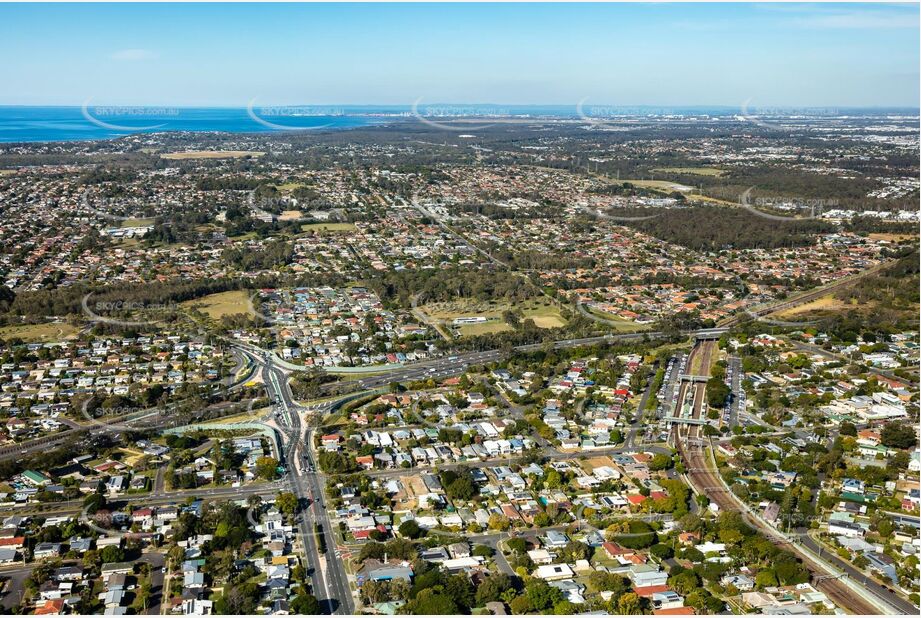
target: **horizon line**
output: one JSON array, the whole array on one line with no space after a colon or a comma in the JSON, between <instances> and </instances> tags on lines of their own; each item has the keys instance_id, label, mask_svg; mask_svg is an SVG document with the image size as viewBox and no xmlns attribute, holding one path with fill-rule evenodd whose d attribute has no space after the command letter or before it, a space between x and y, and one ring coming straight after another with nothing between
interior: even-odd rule
<instances>
[{"instance_id":1,"label":"horizon line","mask_svg":"<svg viewBox=\"0 0 921 618\"><path fill-rule=\"evenodd\" d=\"M0 103L0 108L73 108L92 107L135 108L139 107L189 109L236 109L245 110L251 105L227 104L201 104L197 105L160 103L114 104L101 103L88 105L84 103L74 104L26 103ZM793 110L881 110L897 109L921 111L921 106L898 104L860 105L842 105L832 104L822 105L765 104L747 106L754 109ZM621 104L594 103L589 107L605 107L613 109L643 108L662 109L715 109L740 110L743 105L715 104ZM519 108L539 107L550 108L577 108L579 103L466 103L446 102L419 103L418 107L430 107L437 106ZM276 107L310 108L349 107L403 108L410 110L414 107L412 103L292 103L290 104L261 104L253 107L265 108Z\"/></svg>"}]
</instances>

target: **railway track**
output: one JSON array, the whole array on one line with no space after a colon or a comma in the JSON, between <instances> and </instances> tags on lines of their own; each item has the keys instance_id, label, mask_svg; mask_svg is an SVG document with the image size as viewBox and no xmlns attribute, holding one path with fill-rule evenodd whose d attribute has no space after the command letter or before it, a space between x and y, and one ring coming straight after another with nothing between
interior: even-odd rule
<instances>
[{"instance_id":1,"label":"railway track","mask_svg":"<svg viewBox=\"0 0 921 618\"><path fill-rule=\"evenodd\" d=\"M758 522L755 518L746 517L746 521L773 544L793 553L799 558L810 572L814 587L828 596L835 604L851 613L865 615L879 614L879 609L856 593L839 579L833 578L838 574L831 574L824 568L794 544ZM706 448L695 448L679 440L678 449L687 466L689 482L696 490L702 492L722 510L736 512L747 515L747 510L725 485L716 471L712 470ZM696 431L698 427L692 427L690 431Z\"/></svg>"},{"instance_id":2,"label":"railway track","mask_svg":"<svg viewBox=\"0 0 921 618\"><path fill-rule=\"evenodd\" d=\"M887 261L811 291L806 292L786 300L761 306L754 307L747 311L720 321L719 326L731 326L738 323L747 316L757 318L767 316L774 313L806 304L834 292L852 285L860 279L877 273L895 262Z\"/></svg>"},{"instance_id":3,"label":"railway track","mask_svg":"<svg viewBox=\"0 0 921 618\"><path fill-rule=\"evenodd\" d=\"M713 465L708 454L709 446L702 443L699 425L677 425L675 429L675 443L687 470L686 476L693 491L706 496L722 510L740 513L749 525L775 545L789 551L798 557L809 571L814 587L823 593L838 606L853 614L870 615L879 613L877 606L866 600L822 565L789 540L748 514L748 509L728 488ZM700 354L701 373L709 375L716 345L713 341L703 341L690 354ZM706 387L705 383L686 383L684 387L695 388L692 417L698 419L702 415Z\"/></svg>"}]
</instances>

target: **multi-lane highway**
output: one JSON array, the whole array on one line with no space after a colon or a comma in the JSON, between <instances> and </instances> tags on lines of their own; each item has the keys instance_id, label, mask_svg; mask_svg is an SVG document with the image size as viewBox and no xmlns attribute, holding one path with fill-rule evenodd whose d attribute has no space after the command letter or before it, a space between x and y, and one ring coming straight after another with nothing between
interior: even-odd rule
<instances>
[{"instance_id":1,"label":"multi-lane highway","mask_svg":"<svg viewBox=\"0 0 921 618\"><path fill-rule=\"evenodd\" d=\"M500 361L506 355L500 350L488 350L461 353L418 362L363 378L349 383L356 390L374 389L391 383L433 378L439 378L462 373L470 366ZM512 349L517 352L531 352L540 350L549 345L556 349L634 341L640 341L665 337L663 332L647 332L568 339L551 342L521 345ZM337 384L328 384L323 387L329 391L337 388Z\"/></svg>"},{"instance_id":2,"label":"multi-lane highway","mask_svg":"<svg viewBox=\"0 0 921 618\"><path fill-rule=\"evenodd\" d=\"M326 614L350 614L354 612L354 604L345 568L337 549L332 527L327 513L323 482L310 447L313 437L312 429L308 430L305 437L302 428L301 411L294 401L287 383L287 374L273 365L270 355L256 359L262 367L262 375L266 390L277 411L277 420L285 447L284 455L288 484L296 496L301 507L297 515L297 524L306 563L310 575L312 591ZM321 543L326 549L325 553L320 551Z\"/></svg>"}]
</instances>

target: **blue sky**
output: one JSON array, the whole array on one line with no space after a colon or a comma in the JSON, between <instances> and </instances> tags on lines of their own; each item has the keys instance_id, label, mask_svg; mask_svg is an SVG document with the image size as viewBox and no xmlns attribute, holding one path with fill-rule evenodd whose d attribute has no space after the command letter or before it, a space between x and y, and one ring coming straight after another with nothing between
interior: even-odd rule
<instances>
[{"instance_id":1,"label":"blue sky","mask_svg":"<svg viewBox=\"0 0 921 618\"><path fill-rule=\"evenodd\" d=\"M182 5L1 5L0 13L0 104L99 105L245 106L255 98L258 105L409 104L420 98L426 103L573 104L585 99L588 105L699 105L804 106L917 106L919 98L919 4L640 4L292 5L192 4Z\"/></svg>"}]
</instances>

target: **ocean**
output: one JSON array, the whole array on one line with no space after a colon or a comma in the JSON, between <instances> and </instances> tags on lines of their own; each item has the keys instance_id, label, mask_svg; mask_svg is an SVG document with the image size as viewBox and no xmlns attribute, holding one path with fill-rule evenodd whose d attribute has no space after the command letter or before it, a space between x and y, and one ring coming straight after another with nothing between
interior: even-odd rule
<instances>
[{"instance_id":1,"label":"ocean","mask_svg":"<svg viewBox=\"0 0 921 618\"><path fill-rule=\"evenodd\" d=\"M243 108L204 108L156 106L121 107L86 104L82 106L0 106L0 143L69 141L110 139L138 133L177 131L248 133L345 129L410 120L418 116L438 128L440 121L458 117L494 117L547 118L591 121L614 116L638 118L738 118L739 108L722 106L672 107L637 106L547 105L446 104L315 106L252 106ZM859 109L855 108L828 109L811 108L794 110L749 110L745 113L756 118L782 117L786 114L828 121L856 116L886 123L891 116L917 118L918 109L894 108Z\"/></svg>"},{"instance_id":2,"label":"ocean","mask_svg":"<svg viewBox=\"0 0 921 618\"><path fill-rule=\"evenodd\" d=\"M397 117L392 117L328 109L311 111L298 108L196 108L147 106L143 107L88 106L78 107L0 106L0 143L70 141L110 139L133 134L172 131L186 131L244 133L270 132L347 129L392 121Z\"/></svg>"}]
</instances>

